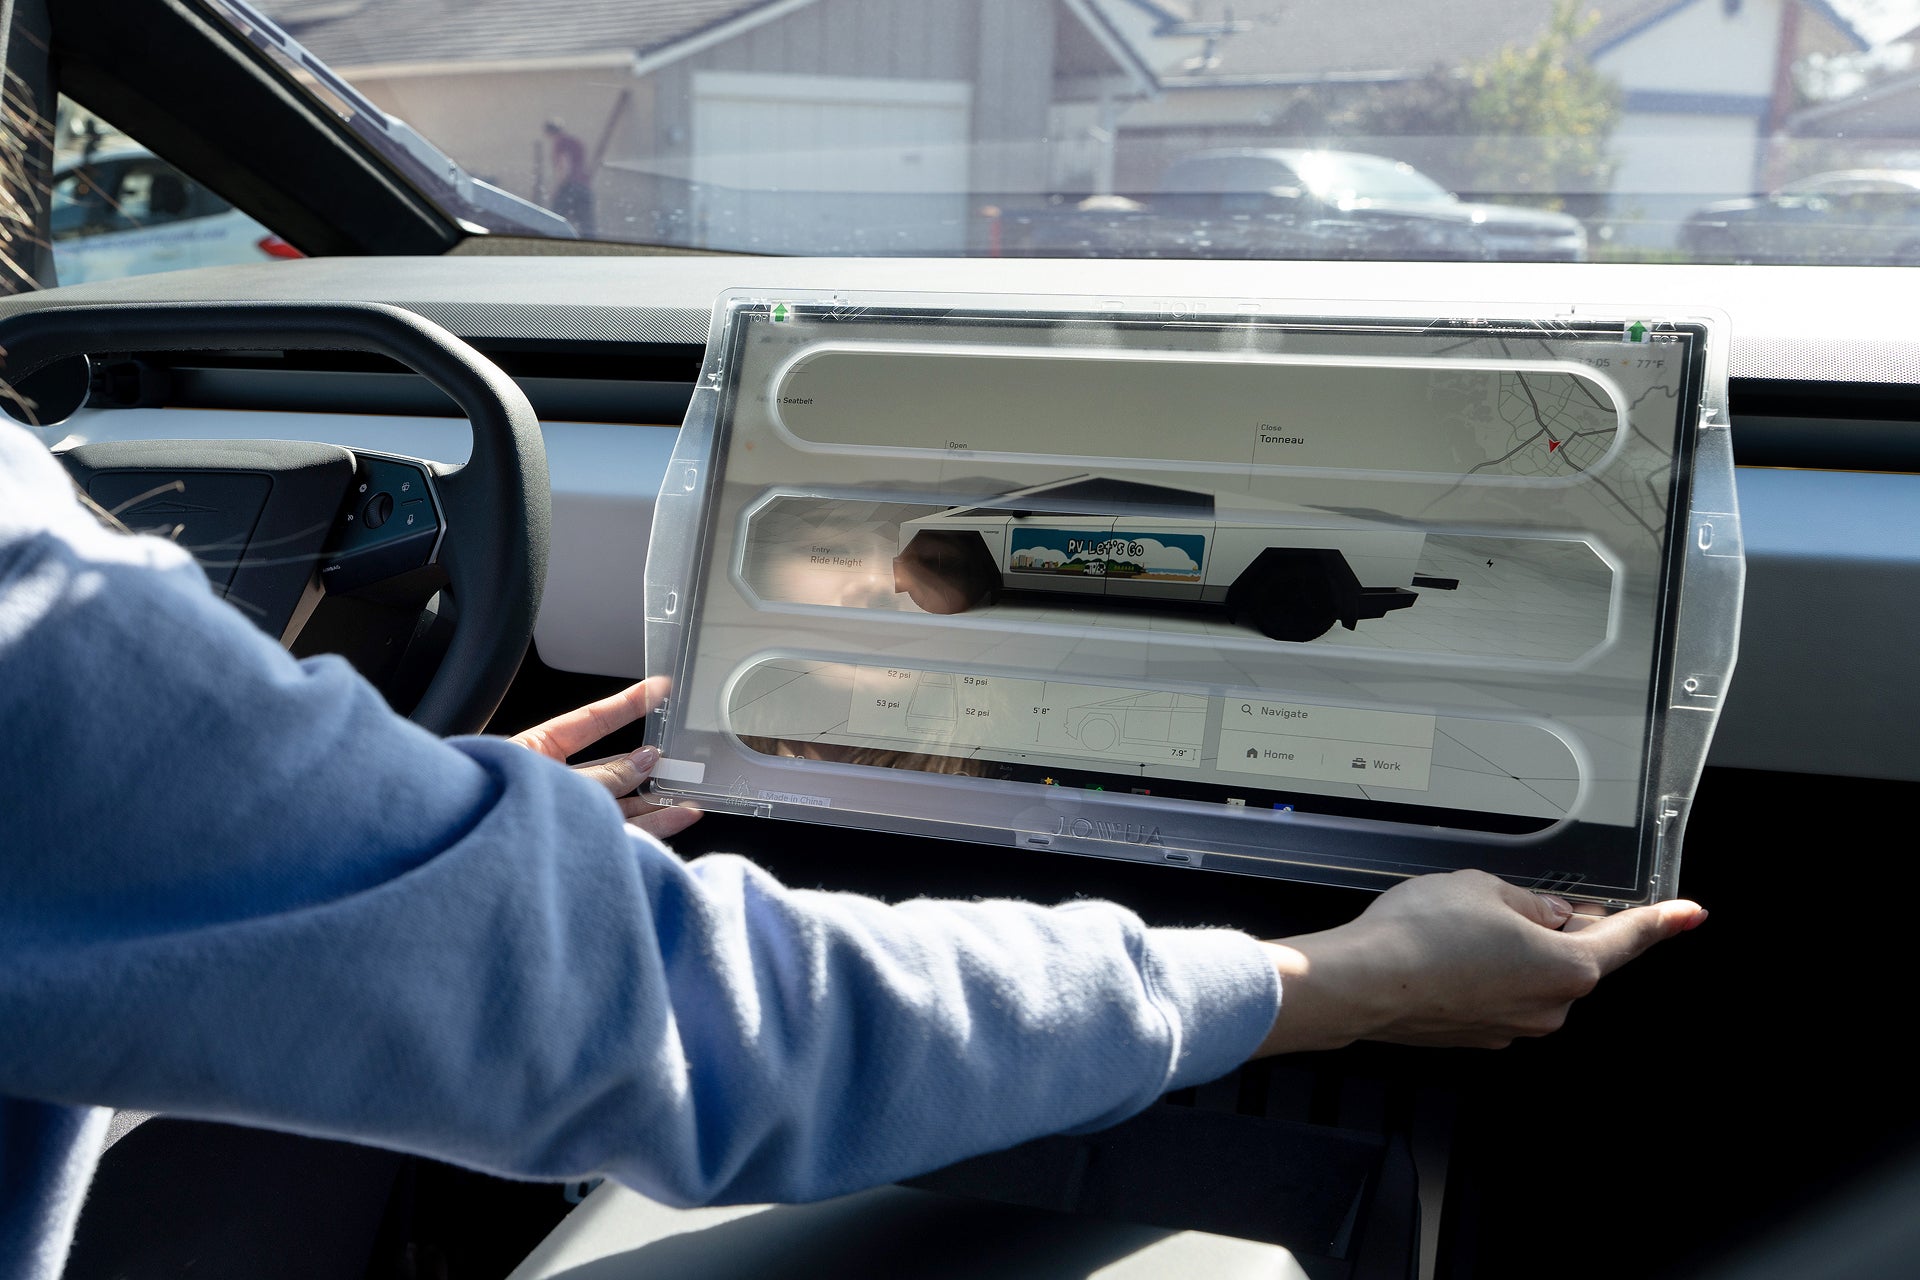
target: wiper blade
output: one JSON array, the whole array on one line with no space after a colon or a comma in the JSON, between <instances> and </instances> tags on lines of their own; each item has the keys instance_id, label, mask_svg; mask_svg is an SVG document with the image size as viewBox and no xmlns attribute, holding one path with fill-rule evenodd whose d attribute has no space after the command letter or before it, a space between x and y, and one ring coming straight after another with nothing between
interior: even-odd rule
<instances>
[{"instance_id":1,"label":"wiper blade","mask_svg":"<svg viewBox=\"0 0 1920 1280\"><path fill-rule=\"evenodd\" d=\"M276 54L310 76L349 109L346 121L359 137L370 144L432 198L471 234L497 233L577 240L578 232L566 218L542 206L475 177L406 122L388 114L246 0L202 0L254 46L271 55Z\"/></svg>"}]
</instances>

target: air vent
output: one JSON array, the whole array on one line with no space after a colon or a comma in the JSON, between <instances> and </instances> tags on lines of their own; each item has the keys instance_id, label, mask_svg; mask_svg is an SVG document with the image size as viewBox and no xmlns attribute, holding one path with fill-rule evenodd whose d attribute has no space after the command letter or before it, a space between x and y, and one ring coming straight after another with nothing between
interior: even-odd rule
<instances>
[{"instance_id":1,"label":"air vent","mask_svg":"<svg viewBox=\"0 0 1920 1280\"><path fill-rule=\"evenodd\" d=\"M97 358L90 405L110 408L159 407L458 417L454 403L427 380L384 357L351 352L258 350L212 353L121 353ZM558 421L677 424L684 415L702 360L701 348L663 344L547 344L522 342L509 345L476 344L522 387L540 418Z\"/></svg>"},{"instance_id":2,"label":"air vent","mask_svg":"<svg viewBox=\"0 0 1920 1280\"><path fill-rule=\"evenodd\" d=\"M1855 471L1920 472L1920 387L1900 384L1836 383L1735 378L1730 389L1735 458L1740 465Z\"/></svg>"}]
</instances>

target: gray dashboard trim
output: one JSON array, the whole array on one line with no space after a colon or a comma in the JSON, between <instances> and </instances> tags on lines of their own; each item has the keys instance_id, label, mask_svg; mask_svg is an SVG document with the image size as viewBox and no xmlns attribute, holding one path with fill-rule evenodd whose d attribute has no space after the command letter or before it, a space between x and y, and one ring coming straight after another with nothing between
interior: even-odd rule
<instances>
[{"instance_id":1,"label":"gray dashboard trim","mask_svg":"<svg viewBox=\"0 0 1920 1280\"><path fill-rule=\"evenodd\" d=\"M414 310L468 338L702 344L713 300L726 289L901 289L1164 298L1226 298L1274 302L1315 298L1424 304L1450 314L1471 315L1477 304L1565 299L1569 307L1714 308L1732 319L1732 376L1920 384L1920 312L1908 305L1915 277L1911 269L1597 264L1374 263L981 259L855 259L589 256L577 257L329 258L192 271L101 282L0 300L0 315L51 306L155 300L356 300L388 303Z\"/></svg>"},{"instance_id":2,"label":"gray dashboard trim","mask_svg":"<svg viewBox=\"0 0 1920 1280\"><path fill-rule=\"evenodd\" d=\"M470 338L703 343L712 299L725 288L1014 290L1122 297L1333 298L1425 303L1451 314L1472 314L1473 302L1566 297L1594 307L1630 299L1651 309L1711 306L1730 316L1734 376L1920 384L1920 310L1908 305L1913 274L1903 269L1329 263L1111 262L547 257L536 258L328 259L135 278L0 300L0 314L87 302L197 298L363 300L406 306ZM1711 762L1795 772L1920 780L1920 670L1910 660L1912 638L1920 633L1920 475L1742 469L1749 574L1745 643ZM554 486L554 561L535 641L545 661L563 669L619 675L640 673L640 580L652 503L674 437L662 426L546 423ZM465 451L465 433L448 420L234 412L198 414L192 433L311 439L434 457ZM78 433L98 439L182 431L178 409L91 414Z\"/></svg>"}]
</instances>

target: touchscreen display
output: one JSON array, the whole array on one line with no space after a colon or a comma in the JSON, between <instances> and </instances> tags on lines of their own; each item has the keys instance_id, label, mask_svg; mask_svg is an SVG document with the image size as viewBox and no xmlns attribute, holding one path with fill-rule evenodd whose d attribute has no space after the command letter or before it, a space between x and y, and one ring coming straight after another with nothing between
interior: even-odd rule
<instances>
[{"instance_id":1,"label":"touchscreen display","mask_svg":"<svg viewBox=\"0 0 1920 1280\"><path fill-rule=\"evenodd\" d=\"M1690 426L1700 401L1700 329L1640 322L1517 324L838 306L770 300L730 308L708 453L663 495L656 540L697 551L657 613L674 652L649 658L674 679L660 791L769 813L1319 879L1329 867L1407 871L1479 864L1518 880L1607 897L1642 886L1676 548L1673 515L1687 513Z\"/></svg>"}]
</instances>

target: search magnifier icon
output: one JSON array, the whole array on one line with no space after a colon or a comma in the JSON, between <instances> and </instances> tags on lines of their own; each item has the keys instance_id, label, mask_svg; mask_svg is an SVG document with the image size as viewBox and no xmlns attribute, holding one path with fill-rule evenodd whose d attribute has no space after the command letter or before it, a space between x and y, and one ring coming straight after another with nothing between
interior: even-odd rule
<instances>
[{"instance_id":1,"label":"search magnifier icon","mask_svg":"<svg viewBox=\"0 0 1920 1280\"><path fill-rule=\"evenodd\" d=\"M1254 710L1249 703L1242 703L1242 709L1243 713L1251 715Z\"/></svg>"}]
</instances>

